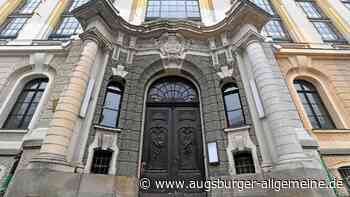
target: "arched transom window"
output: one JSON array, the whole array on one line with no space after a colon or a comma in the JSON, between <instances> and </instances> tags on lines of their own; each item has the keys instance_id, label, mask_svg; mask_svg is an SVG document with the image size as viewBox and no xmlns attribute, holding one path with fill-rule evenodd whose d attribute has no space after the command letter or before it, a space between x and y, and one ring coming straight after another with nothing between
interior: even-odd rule
<instances>
[{"instance_id":1,"label":"arched transom window","mask_svg":"<svg viewBox=\"0 0 350 197\"><path fill-rule=\"evenodd\" d=\"M197 93L192 85L186 81L179 78L167 78L157 81L150 89L148 95L148 102L154 102L171 103L178 102L183 103L198 102L198 97Z\"/></svg>"}]
</instances>

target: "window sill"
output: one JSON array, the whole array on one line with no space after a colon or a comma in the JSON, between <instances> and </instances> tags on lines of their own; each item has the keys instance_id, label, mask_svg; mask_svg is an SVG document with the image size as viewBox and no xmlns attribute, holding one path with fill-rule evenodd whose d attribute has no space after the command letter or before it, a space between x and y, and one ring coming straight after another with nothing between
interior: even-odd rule
<instances>
[{"instance_id":1,"label":"window sill","mask_svg":"<svg viewBox=\"0 0 350 197\"><path fill-rule=\"evenodd\" d=\"M14 130L10 129L0 129L0 133L15 133L24 134L28 132L28 130L20 130L12 129Z\"/></svg>"},{"instance_id":2,"label":"window sill","mask_svg":"<svg viewBox=\"0 0 350 197\"><path fill-rule=\"evenodd\" d=\"M249 125L245 125L241 126L232 128L225 128L224 131L225 132L227 133L240 131L245 130L247 130L251 128L251 126Z\"/></svg>"},{"instance_id":3,"label":"window sill","mask_svg":"<svg viewBox=\"0 0 350 197\"><path fill-rule=\"evenodd\" d=\"M312 132L317 133L350 133L350 129L313 129Z\"/></svg>"},{"instance_id":4,"label":"window sill","mask_svg":"<svg viewBox=\"0 0 350 197\"><path fill-rule=\"evenodd\" d=\"M122 130L119 128L112 128L99 125L94 125L95 130L96 129L100 129L101 130L113 132L117 133L121 133Z\"/></svg>"}]
</instances>

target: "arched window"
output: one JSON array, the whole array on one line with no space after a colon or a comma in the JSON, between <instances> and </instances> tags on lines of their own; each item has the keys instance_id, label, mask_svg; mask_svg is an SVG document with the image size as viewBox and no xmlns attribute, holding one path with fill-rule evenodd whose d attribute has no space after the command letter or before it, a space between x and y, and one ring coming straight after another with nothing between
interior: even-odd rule
<instances>
[{"instance_id":1,"label":"arched window","mask_svg":"<svg viewBox=\"0 0 350 197\"><path fill-rule=\"evenodd\" d=\"M166 78L158 80L151 88L150 88L147 101L151 103L197 103L198 101L198 96L196 91L194 87L185 80L184 80L177 78Z\"/></svg>"},{"instance_id":2,"label":"arched window","mask_svg":"<svg viewBox=\"0 0 350 197\"><path fill-rule=\"evenodd\" d=\"M234 161L236 172L236 174L242 174L251 173L255 173L255 167L253 158L251 152L247 151L243 151L245 152L238 152L234 154Z\"/></svg>"},{"instance_id":3,"label":"arched window","mask_svg":"<svg viewBox=\"0 0 350 197\"><path fill-rule=\"evenodd\" d=\"M330 116L321 99L316 88L310 83L306 81L302 80L294 80L294 85L298 93L300 99L304 107L306 113L313 128L320 129L334 129L335 127L334 123Z\"/></svg>"},{"instance_id":4,"label":"arched window","mask_svg":"<svg viewBox=\"0 0 350 197\"><path fill-rule=\"evenodd\" d=\"M115 82L110 82L107 87L106 93L105 95L104 102L100 119L100 125L108 127L115 128L118 126L118 123L120 111L121 102L123 91L122 87L119 83Z\"/></svg>"},{"instance_id":5,"label":"arched window","mask_svg":"<svg viewBox=\"0 0 350 197\"><path fill-rule=\"evenodd\" d=\"M105 150L98 148L94 150L94 152L93 159L91 169L91 173L100 174L108 174L112 157L113 151L108 149L109 150Z\"/></svg>"},{"instance_id":6,"label":"arched window","mask_svg":"<svg viewBox=\"0 0 350 197\"><path fill-rule=\"evenodd\" d=\"M344 167L340 167L338 170L341 176L341 177L348 189L350 192L350 166L342 166Z\"/></svg>"},{"instance_id":7,"label":"arched window","mask_svg":"<svg viewBox=\"0 0 350 197\"><path fill-rule=\"evenodd\" d=\"M223 92L224 102L226 114L228 125L229 128L241 126L245 124L245 119L243 110L240 96L239 89L236 84L232 83L225 85L222 90Z\"/></svg>"},{"instance_id":8,"label":"arched window","mask_svg":"<svg viewBox=\"0 0 350 197\"><path fill-rule=\"evenodd\" d=\"M39 78L30 81L25 85L10 113L8 117L3 126L3 129L27 129L39 103L48 83L48 78Z\"/></svg>"}]
</instances>

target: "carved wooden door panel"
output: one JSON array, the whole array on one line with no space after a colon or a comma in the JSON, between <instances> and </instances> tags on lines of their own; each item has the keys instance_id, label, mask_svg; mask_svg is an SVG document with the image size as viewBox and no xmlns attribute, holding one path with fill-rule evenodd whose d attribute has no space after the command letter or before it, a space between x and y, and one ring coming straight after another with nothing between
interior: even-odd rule
<instances>
[{"instance_id":1,"label":"carved wooden door panel","mask_svg":"<svg viewBox=\"0 0 350 197\"><path fill-rule=\"evenodd\" d=\"M154 180L167 180L169 176L170 172L169 160L171 159L169 153L169 142L171 142L169 134L171 129L171 108L153 107L152 108L148 108L146 116L146 124L144 136L143 148L142 163L143 169L142 176Z\"/></svg>"},{"instance_id":2,"label":"carved wooden door panel","mask_svg":"<svg viewBox=\"0 0 350 197\"><path fill-rule=\"evenodd\" d=\"M176 144L174 152L174 162L175 170L173 178L181 180L203 180L204 178L203 149L202 151L203 143L202 145L201 126L199 114L199 109L192 107L179 107L173 109L174 119L174 134L173 138Z\"/></svg>"},{"instance_id":3,"label":"carved wooden door panel","mask_svg":"<svg viewBox=\"0 0 350 197\"><path fill-rule=\"evenodd\" d=\"M200 122L199 109L195 107L173 107L148 107L147 112L146 124L144 136L142 160L143 166L142 177L146 177L152 180L179 180L183 181L196 180L204 180L204 165L202 145L201 126ZM161 190L151 187L146 192L166 193L175 192L175 189L167 189ZM185 188L181 190L177 189L176 192L186 192ZM202 192L193 190L192 190L189 192Z\"/></svg>"}]
</instances>

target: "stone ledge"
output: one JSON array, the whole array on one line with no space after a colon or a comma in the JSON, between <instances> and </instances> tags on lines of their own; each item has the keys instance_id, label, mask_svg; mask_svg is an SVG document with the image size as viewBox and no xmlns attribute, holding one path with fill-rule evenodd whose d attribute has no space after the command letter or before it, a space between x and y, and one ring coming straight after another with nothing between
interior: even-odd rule
<instances>
[{"instance_id":1,"label":"stone ledge","mask_svg":"<svg viewBox=\"0 0 350 197\"><path fill-rule=\"evenodd\" d=\"M227 133L240 131L244 130L248 130L252 127L249 125L245 125L241 126L233 128L225 128L224 131L225 132Z\"/></svg>"},{"instance_id":2,"label":"stone ledge","mask_svg":"<svg viewBox=\"0 0 350 197\"><path fill-rule=\"evenodd\" d=\"M94 125L93 127L96 129L107 131L115 133L121 133L122 131L122 129L118 128L112 128L99 125Z\"/></svg>"},{"instance_id":3,"label":"stone ledge","mask_svg":"<svg viewBox=\"0 0 350 197\"><path fill-rule=\"evenodd\" d=\"M320 153L323 155L350 155L350 148L322 148L321 150L320 148Z\"/></svg>"}]
</instances>

